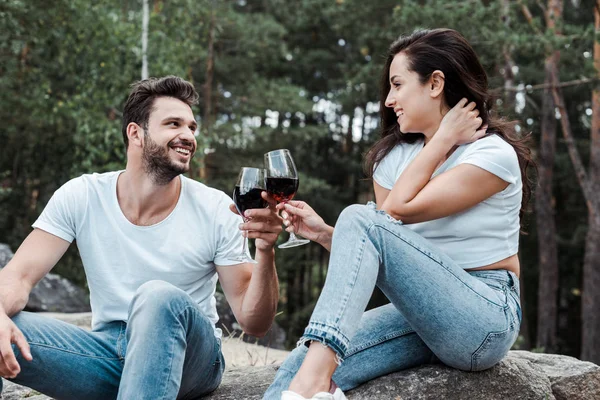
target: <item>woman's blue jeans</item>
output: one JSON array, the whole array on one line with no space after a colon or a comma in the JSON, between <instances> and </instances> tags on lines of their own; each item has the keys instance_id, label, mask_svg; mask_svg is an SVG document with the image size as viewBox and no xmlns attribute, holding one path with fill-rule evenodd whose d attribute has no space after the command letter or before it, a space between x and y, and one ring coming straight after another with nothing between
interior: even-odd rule
<instances>
[{"instance_id":1,"label":"woman's blue jeans","mask_svg":"<svg viewBox=\"0 0 600 400\"><path fill-rule=\"evenodd\" d=\"M22 370L12 382L29 387L56 399L99 400L116 399L192 399L213 391L220 383L224 367L220 346L220 340L215 337L212 324L199 310L192 298L181 290L163 281L151 281L140 286L130 306L128 322L113 322L91 332L63 322L31 313L21 312L14 316L13 320L25 336L31 348L33 362L28 362L23 358L17 348L12 345Z\"/></svg>"},{"instance_id":2,"label":"woman's blue jeans","mask_svg":"<svg viewBox=\"0 0 600 400\"><path fill-rule=\"evenodd\" d=\"M467 272L423 238L371 204L365 205L354 205L347 208L340 215L334 231L332 250L326 282L300 344L319 340L333 350L342 361L332 378L342 390L349 390L367 381L386 374L427 363L438 362L466 371L478 371L492 367L504 357L518 336L521 317L519 283L515 274L504 270L474 271ZM264 396L268 400L279 399L282 390L286 390L306 355L307 347L300 345L290 355L276 374L275 380ZM388 305L364 312L375 286L379 287L392 302Z\"/></svg>"}]
</instances>

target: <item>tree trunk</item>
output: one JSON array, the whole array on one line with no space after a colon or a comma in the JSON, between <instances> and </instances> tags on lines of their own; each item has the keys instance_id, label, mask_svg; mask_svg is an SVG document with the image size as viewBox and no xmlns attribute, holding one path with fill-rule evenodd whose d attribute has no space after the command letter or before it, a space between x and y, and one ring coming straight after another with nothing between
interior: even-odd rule
<instances>
[{"instance_id":1,"label":"tree trunk","mask_svg":"<svg viewBox=\"0 0 600 400\"><path fill-rule=\"evenodd\" d=\"M600 307L600 207L596 201L588 211L588 230L586 240L583 274L582 309L582 345L581 358L600 365L600 315L598 311ZM597 87L593 90L592 97L591 148L589 174L588 175L592 193L600 194L600 91ZM597 0L594 10L596 35L593 49L595 66L597 75L600 76L600 43L597 38L600 31L600 0Z\"/></svg>"},{"instance_id":2,"label":"tree trunk","mask_svg":"<svg viewBox=\"0 0 600 400\"><path fill-rule=\"evenodd\" d=\"M208 50L204 90L204 110L202 123L203 133L208 137L210 136L212 124L212 87L214 72L214 45L216 12L214 8L214 0L211 4L211 17L209 26L208 45ZM208 178L208 171L207 164L209 163L210 153L205 155L203 162L201 164L199 175L201 180L206 181Z\"/></svg>"},{"instance_id":3,"label":"tree trunk","mask_svg":"<svg viewBox=\"0 0 600 400\"><path fill-rule=\"evenodd\" d=\"M296 278L297 276L297 283L296 287L297 293L296 297L298 301L298 305L297 305L299 309L303 309L306 304L305 301L305 286L306 266L307 262L305 254L299 257L297 265Z\"/></svg>"},{"instance_id":4,"label":"tree trunk","mask_svg":"<svg viewBox=\"0 0 600 400\"><path fill-rule=\"evenodd\" d=\"M515 65L511 54L511 50L508 44L505 44L503 48L504 64L504 73L502 74L504 78L504 86L505 90L504 95L504 102L503 109L511 115L514 115L515 109L515 103L516 93L507 90L514 87L514 79L513 66ZM508 32L510 29L510 0L501 0L502 10L501 20L502 20Z\"/></svg>"},{"instance_id":5,"label":"tree trunk","mask_svg":"<svg viewBox=\"0 0 600 400\"><path fill-rule=\"evenodd\" d=\"M520 330L520 334L523 338L523 342L520 348L522 350L530 350L532 346L531 345L531 333L529 320L527 310L528 312L528 306L525 302L527 287L526 289L524 275L525 274L521 273L519 279L521 304L522 318ZM518 260L521 260L520 255Z\"/></svg>"},{"instance_id":6,"label":"tree trunk","mask_svg":"<svg viewBox=\"0 0 600 400\"><path fill-rule=\"evenodd\" d=\"M142 64L141 79L148 79L148 67L147 56L148 36L149 14L149 9L148 0L143 0L143 10L142 33Z\"/></svg>"},{"instance_id":7,"label":"tree trunk","mask_svg":"<svg viewBox=\"0 0 600 400\"><path fill-rule=\"evenodd\" d=\"M313 278L313 270L314 266L313 261L315 259L314 250L314 245L310 244L306 249L308 265L307 266L307 279L306 277L307 284L305 292L306 295L305 304L311 303L313 299L313 289L314 285Z\"/></svg>"},{"instance_id":8,"label":"tree trunk","mask_svg":"<svg viewBox=\"0 0 600 400\"><path fill-rule=\"evenodd\" d=\"M296 302L294 290L294 275L293 271L288 271L287 275L286 284L287 299L286 300L286 310L289 319L295 313L296 309Z\"/></svg>"},{"instance_id":9,"label":"tree trunk","mask_svg":"<svg viewBox=\"0 0 600 400\"><path fill-rule=\"evenodd\" d=\"M555 352L557 343L557 309L558 279L559 275L552 184L556 142L556 130L555 107L551 89L545 89L543 95L542 104L541 136L539 145L538 182L538 188L535 199L536 219L538 239L539 269L538 304L537 334L536 347L542 348L547 352ZM547 58L545 62L546 77L545 82L552 82L552 71L558 60L558 51Z\"/></svg>"},{"instance_id":10,"label":"tree trunk","mask_svg":"<svg viewBox=\"0 0 600 400\"><path fill-rule=\"evenodd\" d=\"M319 250L320 258L319 256L320 263L319 261L318 280L318 292L320 293L324 285L325 277L328 263L327 250L324 248L320 246Z\"/></svg>"}]
</instances>

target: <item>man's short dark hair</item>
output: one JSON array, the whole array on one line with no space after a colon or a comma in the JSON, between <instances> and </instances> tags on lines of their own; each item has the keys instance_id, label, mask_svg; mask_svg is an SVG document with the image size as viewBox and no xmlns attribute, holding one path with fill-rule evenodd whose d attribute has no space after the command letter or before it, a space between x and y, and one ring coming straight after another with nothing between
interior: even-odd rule
<instances>
[{"instance_id":1,"label":"man's short dark hair","mask_svg":"<svg viewBox=\"0 0 600 400\"><path fill-rule=\"evenodd\" d=\"M132 122L136 123L144 129L147 129L149 118L152 111L155 99L159 97L172 97L180 100L190 106L198 104L198 94L191 83L179 77L173 76L167 76L159 78L150 78L142 80L132 84L132 89L126 102L124 107L122 123L122 132L125 148L128 149L127 125Z\"/></svg>"}]
</instances>

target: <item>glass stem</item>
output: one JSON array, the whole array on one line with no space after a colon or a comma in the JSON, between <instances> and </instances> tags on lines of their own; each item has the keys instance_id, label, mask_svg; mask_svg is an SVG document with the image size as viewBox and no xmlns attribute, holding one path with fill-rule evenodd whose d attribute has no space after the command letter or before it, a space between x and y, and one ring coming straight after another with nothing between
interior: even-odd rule
<instances>
[{"instance_id":1,"label":"glass stem","mask_svg":"<svg viewBox=\"0 0 600 400\"><path fill-rule=\"evenodd\" d=\"M246 257L247 249L247 244L248 240L247 237L244 236L243 239L243 246L241 255L242 257ZM247 223L248 221L249 220L244 217L243 218L244 223Z\"/></svg>"}]
</instances>

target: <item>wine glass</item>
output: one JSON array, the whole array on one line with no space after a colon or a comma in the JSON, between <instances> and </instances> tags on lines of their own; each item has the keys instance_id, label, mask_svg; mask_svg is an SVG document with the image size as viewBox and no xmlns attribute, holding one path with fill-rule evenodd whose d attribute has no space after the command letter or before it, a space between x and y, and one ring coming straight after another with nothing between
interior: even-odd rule
<instances>
[{"instance_id":1,"label":"wine glass","mask_svg":"<svg viewBox=\"0 0 600 400\"><path fill-rule=\"evenodd\" d=\"M281 149L269 152L264 155L266 174L266 190L277 202L287 202L293 199L298 189L299 181L297 171L292 157L288 149ZM278 246L280 248L288 248L308 244L310 240L299 238L291 231L288 241Z\"/></svg>"},{"instance_id":2,"label":"wine glass","mask_svg":"<svg viewBox=\"0 0 600 400\"><path fill-rule=\"evenodd\" d=\"M237 210L242 217L245 223L249 220L244 216L245 210L256 208L266 208L267 202L262 198L261 194L265 189L265 169L242 167L239 174L233 193L233 200ZM241 254L232 258L232 260L241 262L256 263L248 254L247 249L247 243L248 239L244 237L242 252Z\"/></svg>"}]
</instances>

